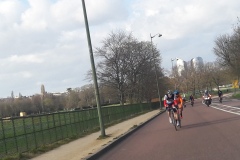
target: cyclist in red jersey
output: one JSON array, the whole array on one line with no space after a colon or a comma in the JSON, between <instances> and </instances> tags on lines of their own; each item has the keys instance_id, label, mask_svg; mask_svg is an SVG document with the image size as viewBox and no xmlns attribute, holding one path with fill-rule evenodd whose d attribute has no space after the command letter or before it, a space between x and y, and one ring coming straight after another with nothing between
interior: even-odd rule
<instances>
[{"instance_id":1,"label":"cyclist in red jersey","mask_svg":"<svg viewBox=\"0 0 240 160\"><path fill-rule=\"evenodd\" d=\"M174 118L177 119L177 110L175 106L174 105L174 95L169 89L167 93L164 97L164 105L166 108L167 114L168 112L169 122L172 123L171 117L170 114L170 110L173 109L174 113Z\"/></svg>"}]
</instances>

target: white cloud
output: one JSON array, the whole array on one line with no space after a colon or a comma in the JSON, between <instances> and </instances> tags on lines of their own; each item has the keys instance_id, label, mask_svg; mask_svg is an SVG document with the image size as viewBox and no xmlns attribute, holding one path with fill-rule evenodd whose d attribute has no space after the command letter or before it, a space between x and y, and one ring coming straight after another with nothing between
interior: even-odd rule
<instances>
[{"instance_id":1,"label":"white cloud","mask_svg":"<svg viewBox=\"0 0 240 160\"><path fill-rule=\"evenodd\" d=\"M27 62L34 63L42 63L43 61L44 60L39 57L35 55L24 55L22 56L14 55L9 58L10 63L29 63Z\"/></svg>"},{"instance_id":2,"label":"white cloud","mask_svg":"<svg viewBox=\"0 0 240 160\"><path fill-rule=\"evenodd\" d=\"M0 26L0 86L1 88L0 97L4 97L9 96L12 90L16 93L20 92L24 95L29 95L40 92L41 84L44 84L47 91L50 92L64 91L69 87L79 87L88 82L84 81L86 72L91 69L87 40L81 1L77 0L56 0L52 1L46 0L0 0L0 17L1 21ZM126 0L102 0L100 1L92 0L85 1L93 49L101 45L102 40L107 37L110 32L119 29L124 29L129 32L132 31L134 36L140 40L150 41L149 35L159 33L164 35L160 38L154 38L153 41L162 53L162 67L166 68L171 68L171 58L177 57L188 60L197 56L201 56L204 61L209 60L213 61L215 57L212 52L215 37L220 34L229 33L232 29L232 25L237 21L236 17L240 15L240 2L236 0L212 0L206 1L190 0L134 0L130 1Z\"/></svg>"}]
</instances>

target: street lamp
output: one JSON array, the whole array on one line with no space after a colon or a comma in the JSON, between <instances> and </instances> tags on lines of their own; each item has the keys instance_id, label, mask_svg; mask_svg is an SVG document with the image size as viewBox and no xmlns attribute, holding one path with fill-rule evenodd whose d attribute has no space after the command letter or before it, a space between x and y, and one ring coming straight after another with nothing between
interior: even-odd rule
<instances>
[{"instance_id":1,"label":"street lamp","mask_svg":"<svg viewBox=\"0 0 240 160\"><path fill-rule=\"evenodd\" d=\"M86 29L87 36L88 42L89 51L91 63L92 70L92 74L95 88L95 93L97 105L99 120L100 128L101 132L101 136L104 137L106 136L105 133L104 125L102 117L101 107L100 103L100 99L98 86L97 79L95 66L93 54L91 41L89 28L88 23L87 15L86 11L85 2L86 1L82 0L82 4L84 17Z\"/></svg>"},{"instance_id":2,"label":"street lamp","mask_svg":"<svg viewBox=\"0 0 240 160\"><path fill-rule=\"evenodd\" d=\"M163 34L158 34L160 33L156 34L153 36L150 34L152 48L152 52L154 59L155 74L157 86L158 96L160 105L160 109L162 110L161 99L159 88L159 85L157 73L156 61L153 49L153 45L152 40L155 36L161 37L162 35Z\"/></svg>"},{"instance_id":3,"label":"street lamp","mask_svg":"<svg viewBox=\"0 0 240 160\"><path fill-rule=\"evenodd\" d=\"M177 58L171 58L172 68L172 75L175 75L173 73L173 62L175 59L178 60ZM175 91L176 89L176 82L174 85ZM175 76L173 76L173 77L174 77Z\"/></svg>"},{"instance_id":4,"label":"street lamp","mask_svg":"<svg viewBox=\"0 0 240 160\"><path fill-rule=\"evenodd\" d=\"M172 68L172 73L173 71L173 61L176 60L171 58Z\"/></svg>"}]
</instances>

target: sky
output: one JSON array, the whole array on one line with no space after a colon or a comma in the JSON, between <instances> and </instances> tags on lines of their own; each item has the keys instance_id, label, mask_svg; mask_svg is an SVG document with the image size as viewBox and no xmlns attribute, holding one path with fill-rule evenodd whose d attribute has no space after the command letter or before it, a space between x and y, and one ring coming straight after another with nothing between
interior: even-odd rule
<instances>
[{"instance_id":1,"label":"sky","mask_svg":"<svg viewBox=\"0 0 240 160\"><path fill-rule=\"evenodd\" d=\"M44 84L46 92L65 92L67 88L74 88L83 86L89 83L86 79L87 72L91 70L91 66L82 6L82 0L0 0L0 98L10 97L12 90L16 97L20 93L24 96L29 96L41 93L41 85ZM108 37L110 33L119 30L123 30L130 33L140 41L151 41L150 35L162 34L162 37L153 37L153 42L157 47L161 53L162 61L161 67L167 72L171 67L171 58L179 58L188 61L196 57L202 57L204 62L213 62L216 58L213 52L214 42L218 36L225 34L232 34L233 26L237 23L237 19L240 15L240 0L85 0L92 45L94 51L96 47L101 47L104 39Z\"/></svg>"}]
</instances>

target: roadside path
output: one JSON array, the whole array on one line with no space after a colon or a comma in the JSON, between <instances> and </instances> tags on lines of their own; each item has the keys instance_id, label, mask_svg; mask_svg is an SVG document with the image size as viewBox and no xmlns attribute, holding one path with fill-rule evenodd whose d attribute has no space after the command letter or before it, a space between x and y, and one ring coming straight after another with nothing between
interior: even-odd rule
<instances>
[{"instance_id":1,"label":"roadside path","mask_svg":"<svg viewBox=\"0 0 240 160\"><path fill-rule=\"evenodd\" d=\"M40 155L34 158L31 159L34 160L77 160L86 159L86 157L88 157L92 154L96 153L119 138L121 136L125 134L131 130L135 127L138 126L152 118L160 113L159 110L155 110L139 116L125 121L105 129L106 135L110 137L108 137L100 140L96 139L100 136L100 132L93 133L84 137L78 139L74 141L67 144L61 146L53 150Z\"/></svg>"}]
</instances>

